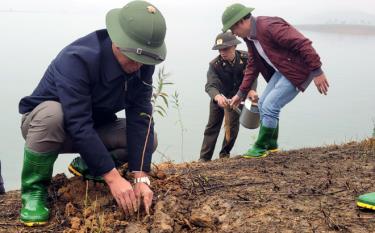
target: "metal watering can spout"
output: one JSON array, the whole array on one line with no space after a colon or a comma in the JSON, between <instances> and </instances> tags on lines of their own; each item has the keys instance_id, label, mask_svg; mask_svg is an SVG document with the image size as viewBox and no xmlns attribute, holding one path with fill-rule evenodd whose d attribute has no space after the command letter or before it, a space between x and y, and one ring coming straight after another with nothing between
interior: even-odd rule
<instances>
[{"instance_id":1,"label":"metal watering can spout","mask_svg":"<svg viewBox=\"0 0 375 233\"><path fill-rule=\"evenodd\" d=\"M241 111L238 107L234 108L235 111L239 114L240 114L240 118L239 120L241 125L246 128L251 129L255 129L259 127L260 116L259 111L258 104L256 103L252 103L248 97L244 102L244 105Z\"/></svg>"}]
</instances>

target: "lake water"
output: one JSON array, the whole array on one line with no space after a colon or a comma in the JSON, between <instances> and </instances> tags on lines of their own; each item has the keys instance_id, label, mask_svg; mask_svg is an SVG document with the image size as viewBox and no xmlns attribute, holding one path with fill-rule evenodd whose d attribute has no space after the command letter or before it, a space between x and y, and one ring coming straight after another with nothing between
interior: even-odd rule
<instances>
[{"instance_id":1,"label":"lake water","mask_svg":"<svg viewBox=\"0 0 375 233\"><path fill-rule=\"evenodd\" d=\"M323 145L364 139L372 134L375 118L375 82L374 71L375 37L321 33L304 31L303 33L314 42L314 46L321 56L324 70L329 80L330 88L327 96L320 95L313 84L282 110L280 125L280 145L282 149L288 149ZM22 166L24 142L19 129L21 117L18 113L18 102L22 97L31 93L50 62L62 47L79 37L97 29L103 28L104 24L101 16L95 15L33 13L1 13L0 20L1 41L0 46L0 70L1 86L0 97L1 109L0 136L1 140L0 157L2 165L2 172L6 189L18 189L20 185L20 175ZM170 80L176 84L165 90L172 94L176 89L180 94L182 121L186 130L184 132L183 157L181 151L181 132L177 120L177 112L172 107L168 111L168 116L164 118L156 117L156 128L159 138L158 153L154 153L153 162L169 160L178 162L198 159L205 126L207 122L209 98L204 89L208 64L217 54L210 49L220 26L216 18L207 18L207 22L200 24L198 28L176 15L176 19L181 23L168 24L167 44L168 48L168 56L164 66L171 73ZM243 153L256 138L257 130L247 130L242 127L232 154ZM75 155L61 155L55 164L55 173L67 172L66 166ZM266 85L261 77L258 91L261 93ZM217 141L219 147L223 137L222 133ZM214 155L216 159L219 148L217 147ZM239 49L246 49L242 43Z\"/></svg>"}]
</instances>

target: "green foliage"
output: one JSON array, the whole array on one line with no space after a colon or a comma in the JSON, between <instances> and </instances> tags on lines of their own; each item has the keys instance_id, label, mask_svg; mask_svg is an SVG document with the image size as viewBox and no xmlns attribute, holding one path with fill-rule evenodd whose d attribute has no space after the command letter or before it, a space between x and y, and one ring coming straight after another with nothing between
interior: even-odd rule
<instances>
[{"instance_id":1,"label":"green foliage","mask_svg":"<svg viewBox=\"0 0 375 233\"><path fill-rule=\"evenodd\" d=\"M170 74L165 72L164 66L160 69L159 70L158 75L157 86L152 85L153 89L153 92L151 100L152 107L152 111L151 115L146 113L140 113L140 116L145 116L149 118L149 121L147 133L144 144L143 151L141 157L142 158L141 162L140 171L143 169L144 157L150 133L152 120L155 112L162 116L163 118L167 114L166 110L169 106L168 102L169 98L168 94L166 92L165 93L163 88L168 85L172 85L173 83L167 81L168 75ZM162 103L159 104L157 100L162 99ZM150 84L144 83L145 85L149 85Z\"/></svg>"},{"instance_id":2,"label":"green foliage","mask_svg":"<svg viewBox=\"0 0 375 233\"><path fill-rule=\"evenodd\" d=\"M158 76L156 85L157 86L153 85L153 92L152 96L151 101L153 108L151 115L145 113L141 113L140 116L144 116L148 117L151 123L155 113L159 114L161 117L165 117L167 114L167 109L169 109L170 101L172 102L172 106L177 110L178 114L178 119L177 123L179 124L181 137L181 153L182 161L184 161L183 153L184 137L184 131L186 130L183 125L181 114L181 105L178 92L176 90L172 96L169 96L167 92L164 91L165 87L169 85L175 84L167 80L170 74L165 72L165 68L163 67L158 70ZM149 128L145 141L144 152L146 146L150 128ZM142 163L141 170L143 166L144 151L142 157Z\"/></svg>"},{"instance_id":3,"label":"green foliage","mask_svg":"<svg viewBox=\"0 0 375 233\"><path fill-rule=\"evenodd\" d=\"M169 107L169 95L164 91L164 87L168 85L173 85L173 83L166 80L170 76L170 74L165 72L165 70L164 66L160 69L159 70L158 75L157 86L153 86L154 91L152 97L151 101L153 106L153 113L155 112L159 114L160 116L165 117L167 114L166 109L170 108ZM160 98L162 101L160 104L158 101Z\"/></svg>"},{"instance_id":4,"label":"green foliage","mask_svg":"<svg viewBox=\"0 0 375 233\"><path fill-rule=\"evenodd\" d=\"M172 100L173 106L174 108L178 109L180 108L179 93L176 91L175 91L172 96Z\"/></svg>"}]
</instances>

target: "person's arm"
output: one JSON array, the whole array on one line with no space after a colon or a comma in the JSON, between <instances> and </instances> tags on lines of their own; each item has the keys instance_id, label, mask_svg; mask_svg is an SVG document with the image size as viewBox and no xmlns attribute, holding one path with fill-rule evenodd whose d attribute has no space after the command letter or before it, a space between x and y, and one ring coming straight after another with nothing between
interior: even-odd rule
<instances>
[{"instance_id":1,"label":"person's arm","mask_svg":"<svg viewBox=\"0 0 375 233\"><path fill-rule=\"evenodd\" d=\"M149 66L143 65L140 71L141 77L135 77L127 83L127 88L128 104L126 108L127 135L129 159L129 170L133 172L135 178L144 177L148 177L147 173L150 171L153 148L154 140L154 130L153 119L150 123L150 118L144 115L145 114L152 115L152 107L151 100L153 88L152 87L152 77L155 67L153 66ZM135 197L139 200L143 198L143 203L146 213L149 214L149 209L152 203L153 193L148 185L144 183L136 183L134 186ZM146 143L146 149L144 147Z\"/></svg>"},{"instance_id":2,"label":"person's arm","mask_svg":"<svg viewBox=\"0 0 375 233\"><path fill-rule=\"evenodd\" d=\"M207 72L207 80L205 86L205 90L212 100L216 98L214 97L222 93L220 92L222 84L213 66L214 65L210 63L209 66L209 68Z\"/></svg>"},{"instance_id":3,"label":"person's arm","mask_svg":"<svg viewBox=\"0 0 375 233\"><path fill-rule=\"evenodd\" d=\"M257 81L257 77L251 86L250 90L255 91L256 91L258 82Z\"/></svg>"},{"instance_id":4,"label":"person's arm","mask_svg":"<svg viewBox=\"0 0 375 233\"><path fill-rule=\"evenodd\" d=\"M152 83L152 77L155 67L153 66L147 66L145 65L141 67L140 73L141 77L134 77L127 81L127 89L126 93L127 99L126 110L125 108L127 130L126 130L128 146L129 160L129 171L140 171L149 172L151 167L151 163L154 139L154 125L152 119L150 123L150 118L144 114L151 116L153 112L151 100L153 90ZM142 158L145 143L147 143L144 153L143 161Z\"/></svg>"},{"instance_id":5,"label":"person's arm","mask_svg":"<svg viewBox=\"0 0 375 233\"><path fill-rule=\"evenodd\" d=\"M205 86L205 90L208 94L219 106L223 108L227 106L228 104L226 97L224 97L220 91L222 88L222 83L215 70L212 63L209 64L209 69L207 73L207 81Z\"/></svg>"},{"instance_id":6,"label":"person's arm","mask_svg":"<svg viewBox=\"0 0 375 233\"><path fill-rule=\"evenodd\" d=\"M315 77L323 73L321 69L322 64L319 56L313 47L312 42L301 33L297 29L281 18L276 18L279 19L268 25L267 30L268 35L275 43L288 50L296 54L299 54L303 60L304 63L309 67L309 71L313 73Z\"/></svg>"},{"instance_id":7,"label":"person's arm","mask_svg":"<svg viewBox=\"0 0 375 233\"><path fill-rule=\"evenodd\" d=\"M112 170L115 166L113 161L109 153L94 128L94 123L92 117L92 104L90 86L89 70L85 63L77 56L65 53L58 56L51 65L52 71L54 73L58 100L61 103L64 117L64 128L71 137L74 147L87 164L92 175L100 176Z\"/></svg>"},{"instance_id":8,"label":"person's arm","mask_svg":"<svg viewBox=\"0 0 375 233\"><path fill-rule=\"evenodd\" d=\"M314 77L314 82L319 92L326 95L329 87L328 81L321 67L322 64L319 56L313 47L311 41L303 35L296 29L284 20L280 18L277 22L272 23L269 27L267 27L269 35L276 43L285 48L295 53L299 54L302 58L304 63L308 65L310 73L310 76Z\"/></svg>"},{"instance_id":9,"label":"person's arm","mask_svg":"<svg viewBox=\"0 0 375 233\"><path fill-rule=\"evenodd\" d=\"M247 94L252 88L257 86L253 86L254 82L256 82L259 74L259 70L256 68L253 52L254 54L253 46L249 45L248 46L248 58L246 68L244 71L244 75L243 80L236 95L238 95L241 99L245 98Z\"/></svg>"},{"instance_id":10,"label":"person's arm","mask_svg":"<svg viewBox=\"0 0 375 233\"><path fill-rule=\"evenodd\" d=\"M237 93L232 99L230 105L232 107L237 107L243 99L247 96L249 91L254 87L255 87L255 89L257 84L254 84L254 82L257 82L257 78L259 74L259 71L255 65L255 63L253 53L253 47L248 45L248 58L246 68L244 71L244 76L241 84Z\"/></svg>"},{"instance_id":11,"label":"person's arm","mask_svg":"<svg viewBox=\"0 0 375 233\"><path fill-rule=\"evenodd\" d=\"M251 101L255 103L257 103L259 99L259 97L257 91L256 92L257 86L257 78L253 83L250 90L247 95L247 98L250 98Z\"/></svg>"}]
</instances>

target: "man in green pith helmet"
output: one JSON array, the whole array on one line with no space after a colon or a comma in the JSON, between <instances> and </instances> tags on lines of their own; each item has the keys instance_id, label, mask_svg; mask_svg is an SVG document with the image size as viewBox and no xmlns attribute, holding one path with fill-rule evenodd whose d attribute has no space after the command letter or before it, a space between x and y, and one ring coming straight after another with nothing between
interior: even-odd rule
<instances>
[{"instance_id":1,"label":"man in green pith helmet","mask_svg":"<svg viewBox=\"0 0 375 233\"><path fill-rule=\"evenodd\" d=\"M228 158L233 147L239 131L239 114L232 109L229 108L229 101L237 92L243 78L243 72L246 67L248 57L246 51L236 50L236 46L241 43L230 31L217 35L213 49L219 51L219 55L210 62L207 74L207 82L205 86L205 89L211 99L209 109L209 119L204 132L204 137L201 149L199 162L211 161L217 139L224 119L227 122L224 122L225 134L219 156L221 158ZM249 93L249 97L253 100L257 100L256 85L255 81Z\"/></svg>"},{"instance_id":2,"label":"man in green pith helmet","mask_svg":"<svg viewBox=\"0 0 375 233\"><path fill-rule=\"evenodd\" d=\"M47 187L51 180L54 163L59 153L80 153L81 157L77 158L70 164L69 169L77 175L104 181L108 186L115 200L125 213L131 215L139 209L142 202L148 214L153 197L147 172L150 172L151 156L156 147L153 125L149 129L149 119L141 113L152 114L151 98L152 94L152 76L156 65L164 61L166 56L166 46L164 42L166 31L166 25L163 15L154 5L144 1L132 1L120 9L114 9L108 12L106 18L106 29L96 31L77 40L63 49L51 63L38 85L31 95L23 98L19 104L19 111L22 115L22 134L25 139L24 158L21 190L22 204L20 220L28 226L42 225L48 222L50 212L47 206ZM134 177L133 183L123 178L115 167L128 161L128 166ZM125 108L126 119L116 117L116 113Z\"/></svg>"},{"instance_id":3,"label":"man in green pith helmet","mask_svg":"<svg viewBox=\"0 0 375 233\"><path fill-rule=\"evenodd\" d=\"M328 90L329 85L325 75L321 68L322 64L319 56L312 46L312 42L304 36L282 18L261 16L255 17L251 14L254 8L247 7L238 3L231 5L226 8L222 16L223 31L231 30L236 35L242 38L247 43L249 57L243 80L238 92L232 99L230 104L232 107L238 106L241 100L245 97L251 86L260 73L268 83L266 88L259 99L258 105L260 112L260 130L256 142L243 156L246 158L257 158L266 156L271 152L278 151L279 117L282 108L296 97L300 91L304 91L313 80L317 88L320 93L326 95Z\"/></svg>"}]
</instances>

